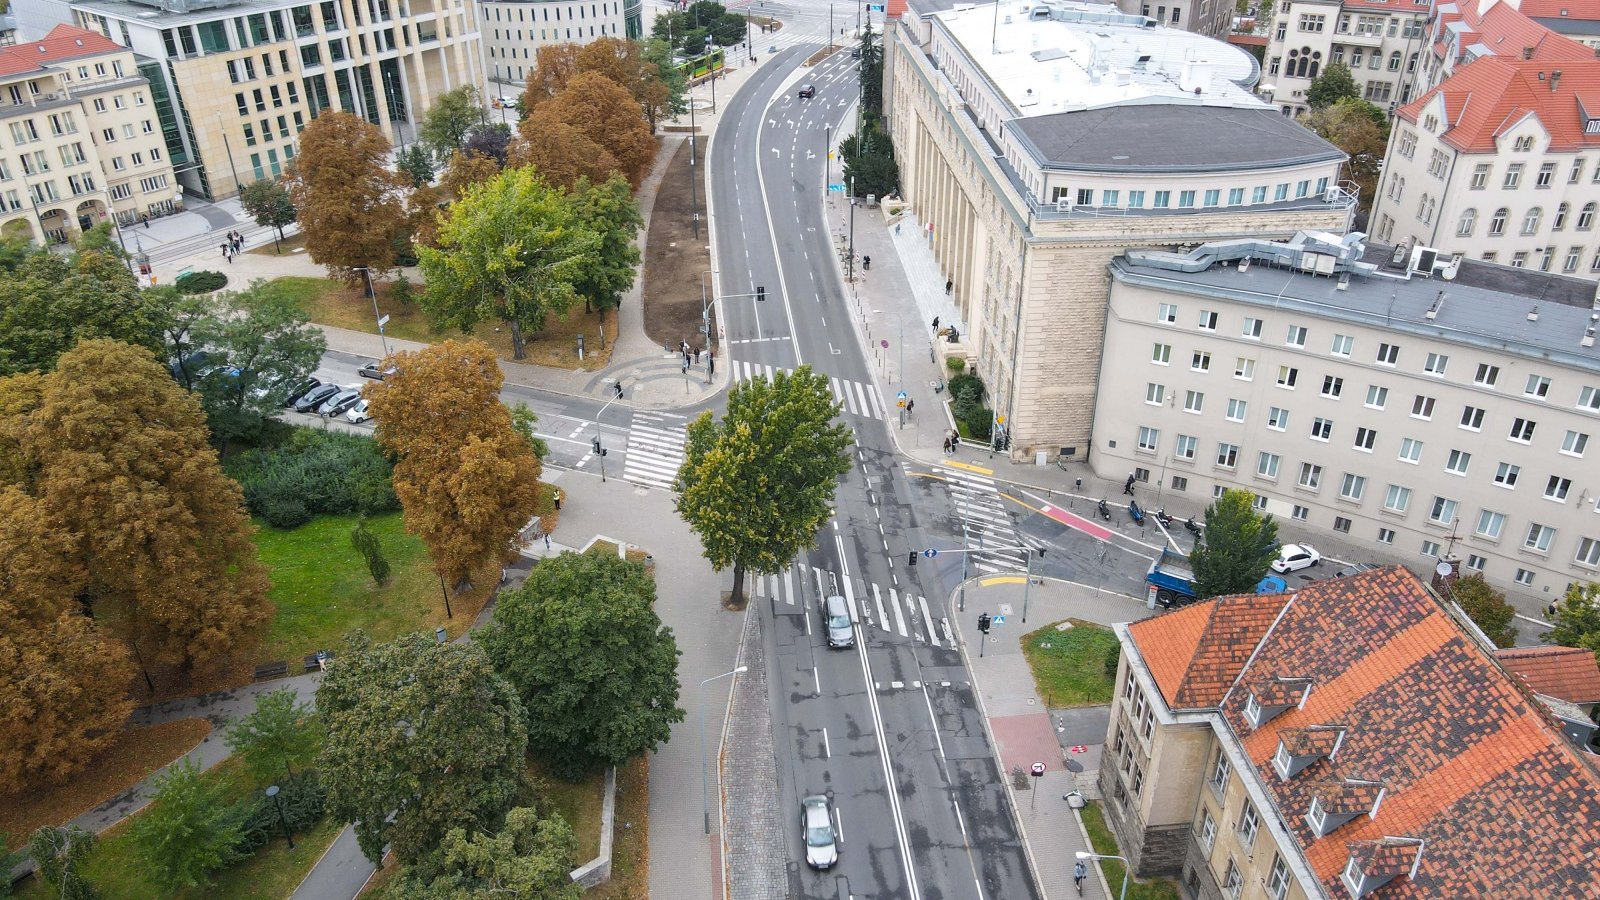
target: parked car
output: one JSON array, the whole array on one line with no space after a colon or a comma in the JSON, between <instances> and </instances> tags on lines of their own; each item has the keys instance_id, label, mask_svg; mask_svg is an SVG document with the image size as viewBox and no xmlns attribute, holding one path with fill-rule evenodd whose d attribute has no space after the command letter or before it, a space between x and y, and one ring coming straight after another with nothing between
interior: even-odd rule
<instances>
[{"instance_id":1,"label":"parked car","mask_svg":"<svg viewBox=\"0 0 1600 900\"><path fill-rule=\"evenodd\" d=\"M287 408L293 408L296 402L313 389L322 386L321 380L314 377L307 377L290 386L288 393L285 397L283 405Z\"/></svg>"},{"instance_id":2,"label":"parked car","mask_svg":"<svg viewBox=\"0 0 1600 900\"><path fill-rule=\"evenodd\" d=\"M854 631L848 606L844 596L834 595L824 599L822 606L822 616L826 631L829 648L837 648L851 647L854 642Z\"/></svg>"},{"instance_id":3,"label":"parked car","mask_svg":"<svg viewBox=\"0 0 1600 900\"><path fill-rule=\"evenodd\" d=\"M801 99L809 99L815 97L816 89L814 84L802 84L798 91L798 97Z\"/></svg>"},{"instance_id":4,"label":"parked car","mask_svg":"<svg viewBox=\"0 0 1600 900\"><path fill-rule=\"evenodd\" d=\"M831 814L830 801L825 795L814 795L803 798L801 820L806 849L806 859L809 865L818 869L829 869L836 863L838 858L837 834Z\"/></svg>"},{"instance_id":5,"label":"parked car","mask_svg":"<svg viewBox=\"0 0 1600 900\"><path fill-rule=\"evenodd\" d=\"M349 423L354 424L360 424L364 422L369 421L372 417L369 411L367 399L362 398L346 412L346 418Z\"/></svg>"},{"instance_id":6,"label":"parked car","mask_svg":"<svg viewBox=\"0 0 1600 900\"><path fill-rule=\"evenodd\" d=\"M383 380L395 374L397 370L395 366L381 367L379 363L374 362L363 365L358 371L358 375L361 377L378 380Z\"/></svg>"},{"instance_id":7,"label":"parked car","mask_svg":"<svg viewBox=\"0 0 1600 900\"><path fill-rule=\"evenodd\" d=\"M294 403L293 408L296 412L305 413L314 413L323 404L341 391L341 387L335 384L321 384L300 396Z\"/></svg>"},{"instance_id":8,"label":"parked car","mask_svg":"<svg viewBox=\"0 0 1600 900\"><path fill-rule=\"evenodd\" d=\"M1282 574L1296 571L1318 565L1321 560L1320 554L1315 548L1308 544L1302 544L1291 543L1282 545L1279 550L1279 557L1271 563L1271 569L1275 572Z\"/></svg>"},{"instance_id":9,"label":"parked car","mask_svg":"<svg viewBox=\"0 0 1600 900\"><path fill-rule=\"evenodd\" d=\"M341 389L322 404L318 409L318 414L331 417L344 414L361 400L361 390L359 386L348 386Z\"/></svg>"}]
</instances>

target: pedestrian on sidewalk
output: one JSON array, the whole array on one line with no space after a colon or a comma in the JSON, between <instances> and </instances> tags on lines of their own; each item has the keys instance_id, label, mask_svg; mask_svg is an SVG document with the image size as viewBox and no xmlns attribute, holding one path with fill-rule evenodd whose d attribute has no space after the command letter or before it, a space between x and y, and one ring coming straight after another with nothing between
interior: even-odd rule
<instances>
[{"instance_id":1,"label":"pedestrian on sidewalk","mask_svg":"<svg viewBox=\"0 0 1600 900\"><path fill-rule=\"evenodd\" d=\"M150 227L150 218L148 214L141 214L141 221L144 226L148 230Z\"/></svg>"},{"instance_id":2,"label":"pedestrian on sidewalk","mask_svg":"<svg viewBox=\"0 0 1600 900\"><path fill-rule=\"evenodd\" d=\"M951 452L951 444L949 435L947 433L943 439L943 452L948 456Z\"/></svg>"},{"instance_id":3,"label":"pedestrian on sidewalk","mask_svg":"<svg viewBox=\"0 0 1600 900\"><path fill-rule=\"evenodd\" d=\"M912 414L914 410L914 398L908 398L906 405L906 411L908 415Z\"/></svg>"},{"instance_id":4,"label":"pedestrian on sidewalk","mask_svg":"<svg viewBox=\"0 0 1600 900\"><path fill-rule=\"evenodd\" d=\"M940 321L940 317L936 316L932 322L932 328L936 336L939 330Z\"/></svg>"},{"instance_id":5,"label":"pedestrian on sidewalk","mask_svg":"<svg viewBox=\"0 0 1600 900\"><path fill-rule=\"evenodd\" d=\"M714 352L708 356L707 366L708 384L714 375L715 365Z\"/></svg>"},{"instance_id":6,"label":"pedestrian on sidewalk","mask_svg":"<svg viewBox=\"0 0 1600 900\"><path fill-rule=\"evenodd\" d=\"M1124 487L1123 493L1130 496L1134 495L1134 486L1136 479L1134 474L1130 473L1127 477Z\"/></svg>"},{"instance_id":7,"label":"pedestrian on sidewalk","mask_svg":"<svg viewBox=\"0 0 1600 900\"><path fill-rule=\"evenodd\" d=\"M945 292L948 296L952 293L953 289L953 280L947 280L945 286Z\"/></svg>"},{"instance_id":8,"label":"pedestrian on sidewalk","mask_svg":"<svg viewBox=\"0 0 1600 900\"><path fill-rule=\"evenodd\" d=\"M701 360L702 349L697 347L694 351L694 359L695 365L699 365Z\"/></svg>"},{"instance_id":9,"label":"pedestrian on sidewalk","mask_svg":"<svg viewBox=\"0 0 1600 900\"><path fill-rule=\"evenodd\" d=\"M556 489L553 496L554 502L554 507L556 511L561 511L563 493L560 489Z\"/></svg>"},{"instance_id":10,"label":"pedestrian on sidewalk","mask_svg":"<svg viewBox=\"0 0 1600 900\"><path fill-rule=\"evenodd\" d=\"M1080 860L1075 865L1073 871L1073 878L1075 886L1081 897L1083 881L1087 876L1087 868L1084 862Z\"/></svg>"},{"instance_id":11,"label":"pedestrian on sidewalk","mask_svg":"<svg viewBox=\"0 0 1600 900\"><path fill-rule=\"evenodd\" d=\"M614 384L615 399L619 400L623 399L624 392L619 378Z\"/></svg>"}]
</instances>

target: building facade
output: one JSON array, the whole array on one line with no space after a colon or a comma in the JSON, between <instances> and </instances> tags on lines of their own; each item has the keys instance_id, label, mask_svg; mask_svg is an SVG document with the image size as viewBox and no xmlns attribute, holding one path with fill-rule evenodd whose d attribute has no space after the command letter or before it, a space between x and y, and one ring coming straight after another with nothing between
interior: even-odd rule
<instances>
[{"instance_id":1,"label":"building facade","mask_svg":"<svg viewBox=\"0 0 1600 900\"><path fill-rule=\"evenodd\" d=\"M61 243L109 218L123 225L174 211L180 199L164 147L148 81L139 74L133 53L98 34L59 25L43 39L0 50L0 211L0 233L42 244Z\"/></svg>"},{"instance_id":2,"label":"building facade","mask_svg":"<svg viewBox=\"0 0 1600 900\"><path fill-rule=\"evenodd\" d=\"M1426 36L1431 7L1428 0L1401 0L1397 3L1364 0L1278 0L1266 54L1266 68L1261 92L1271 97L1285 115L1298 115L1310 111L1305 95L1312 81L1331 64L1342 64L1349 68L1362 98L1390 111L1419 93L1418 70L1427 52Z\"/></svg>"},{"instance_id":3,"label":"building facade","mask_svg":"<svg viewBox=\"0 0 1600 900\"><path fill-rule=\"evenodd\" d=\"M1591 48L1548 27L1518 8L1523 6L1532 13L1552 10L1541 0L1520 3L1515 0L1458 0L1458 2L1439 3L1430 22L1428 48L1421 67L1421 80L1417 95L1440 84L1454 73L1457 68L1475 60L1490 57L1509 59L1540 60L1550 63L1581 61L1595 56ZM1577 11L1580 16L1595 16L1593 9Z\"/></svg>"},{"instance_id":4,"label":"building facade","mask_svg":"<svg viewBox=\"0 0 1600 900\"><path fill-rule=\"evenodd\" d=\"M1107 818L1138 875L1169 874L1180 877L1187 897L1209 900L1393 897L1452 899L1466 897L1535 898L1600 896L1591 856L1600 838L1600 783L1592 757L1570 743L1535 698L1502 669L1464 615L1398 566L1307 585L1291 593L1221 598L1130 625L1115 626L1123 648L1099 779Z\"/></svg>"},{"instance_id":5,"label":"building facade","mask_svg":"<svg viewBox=\"0 0 1600 900\"><path fill-rule=\"evenodd\" d=\"M1117 0L1117 6L1123 13L1140 15L1172 28L1179 28L1220 40L1225 38L1232 30L1233 18L1237 12L1236 5L1225 0Z\"/></svg>"},{"instance_id":6,"label":"building facade","mask_svg":"<svg viewBox=\"0 0 1600 900\"><path fill-rule=\"evenodd\" d=\"M562 43L587 43L601 37L640 39L642 35L642 0L480 0L479 11L482 18L480 30L488 77L493 82L521 86L535 65L539 47Z\"/></svg>"},{"instance_id":7,"label":"building facade","mask_svg":"<svg viewBox=\"0 0 1600 900\"><path fill-rule=\"evenodd\" d=\"M383 128L397 145L415 140L417 121L438 95L457 87L484 83L476 0L320 0L314 3L283 0L151 0L150 4L120 0L18 0L17 12L25 28L32 22L63 20L100 33L138 54L140 72L150 79L169 156L186 191L207 198L230 196L252 181L280 175L294 157L300 130L322 110L350 111Z\"/></svg>"},{"instance_id":8,"label":"building facade","mask_svg":"<svg viewBox=\"0 0 1600 900\"><path fill-rule=\"evenodd\" d=\"M1600 453L1600 347L1595 346L1595 291L1589 282L1466 262L1438 273L1387 268L1387 247L1364 260L1356 238L1304 235L1289 244L1249 241L1205 245L1186 255L1133 250L1113 262L1105 354L1126 363L1104 370L1095 409L1094 469L1114 481L1132 470L1161 496L1167 492L1207 502L1226 488L1245 488L1278 520L1284 542L1330 535L1408 560L1425 572L1446 556L1506 591L1558 599L1570 582L1600 579L1600 483L1591 453Z\"/></svg>"},{"instance_id":9,"label":"building facade","mask_svg":"<svg viewBox=\"0 0 1600 900\"><path fill-rule=\"evenodd\" d=\"M1259 68L1248 54L1222 43L1101 7L1044 5L995 20L991 8L900 16L886 37L886 110L901 177L901 188L948 280L961 342L937 346L966 358L990 390L990 402L1017 458L1045 452L1083 459L1088 449L1095 382L1100 375L1108 260L1129 246L1172 246L1217 237L1291 234L1299 228L1345 228L1354 199L1338 179L1344 154L1249 94Z\"/></svg>"}]
</instances>

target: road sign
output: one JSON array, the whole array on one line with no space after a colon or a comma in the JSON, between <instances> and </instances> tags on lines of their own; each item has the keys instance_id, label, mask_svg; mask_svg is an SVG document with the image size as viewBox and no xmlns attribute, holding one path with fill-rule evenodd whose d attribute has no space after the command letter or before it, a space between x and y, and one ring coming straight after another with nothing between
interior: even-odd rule
<instances>
[{"instance_id":1,"label":"road sign","mask_svg":"<svg viewBox=\"0 0 1600 900\"><path fill-rule=\"evenodd\" d=\"M885 4L867 4L867 10L875 12L885 12Z\"/></svg>"},{"instance_id":2,"label":"road sign","mask_svg":"<svg viewBox=\"0 0 1600 900\"><path fill-rule=\"evenodd\" d=\"M908 395L906 391L902 390L902 391L897 392L897 399L903 400L907 399Z\"/></svg>"},{"instance_id":3,"label":"road sign","mask_svg":"<svg viewBox=\"0 0 1600 900\"><path fill-rule=\"evenodd\" d=\"M830 183L828 186L828 192L844 192L846 186L842 183Z\"/></svg>"},{"instance_id":4,"label":"road sign","mask_svg":"<svg viewBox=\"0 0 1600 900\"><path fill-rule=\"evenodd\" d=\"M880 345L882 348L887 349L890 343L885 339L880 341Z\"/></svg>"},{"instance_id":5,"label":"road sign","mask_svg":"<svg viewBox=\"0 0 1600 900\"><path fill-rule=\"evenodd\" d=\"M922 551L923 556L930 559L935 558L938 552L936 548L928 548Z\"/></svg>"},{"instance_id":6,"label":"road sign","mask_svg":"<svg viewBox=\"0 0 1600 900\"><path fill-rule=\"evenodd\" d=\"M1005 624L1006 615L995 615L991 617L991 625L996 626Z\"/></svg>"},{"instance_id":7,"label":"road sign","mask_svg":"<svg viewBox=\"0 0 1600 900\"><path fill-rule=\"evenodd\" d=\"M1034 777L1042 777L1046 771L1046 764L1043 762L1034 762L1030 768L1030 774Z\"/></svg>"},{"instance_id":8,"label":"road sign","mask_svg":"<svg viewBox=\"0 0 1600 900\"><path fill-rule=\"evenodd\" d=\"M385 314L379 319L377 324L381 328L385 326L389 322L390 318L389 314Z\"/></svg>"}]
</instances>

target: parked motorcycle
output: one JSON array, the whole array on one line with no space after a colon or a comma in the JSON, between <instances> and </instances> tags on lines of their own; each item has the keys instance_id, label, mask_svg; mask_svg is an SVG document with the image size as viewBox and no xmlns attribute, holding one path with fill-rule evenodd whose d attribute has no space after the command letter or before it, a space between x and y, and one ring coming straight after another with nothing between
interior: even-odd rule
<instances>
[{"instance_id":1,"label":"parked motorcycle","mask_svg":"<svg viewBox=\"0 0 1600 900\"><path fill-rule=\"evenodd\" d=\"M1111 521L1111 515L1107 503L1105 499L1103 499L1098 502L1097 507L1099 513L1105 521Z\"/></svg>"},{"instance_id":2,"label":"parked motorcycle","mask_svg":"<svg viewBox=\"0 0 1600 900\"><path fill-rule=\"evenodd\" d=\"M1164 506L1154 511L1154 515L1159 524L1164 528L1171 528L1174 519L1164 511Z\"/></svg>"},{"instance_id":3,"label":"parked motorcycle","mask_svg":"<svg viewBox=\"0 0 1600 900\"><path fill-rule=\"evenodd\" d=\"M1197 523L1193 517L1189 517L1184 523L1185 528L1191 533L1197 537L1202 535L1203 531L1203 523Z\"/></svg>"},{"instance_id":4,"label":"parked motorcycle","mask_svg":"<svg viewBox=\"0 0 1600 900\"><path fill-rule=\"evenodd\" d=\"M1145 518L1145 514L1142 508L1138 505L1136 501L1130 501L1128 507L1129 514L1133 522L1138 525L1143 525Z\"/></svg>"}]
</instances>

